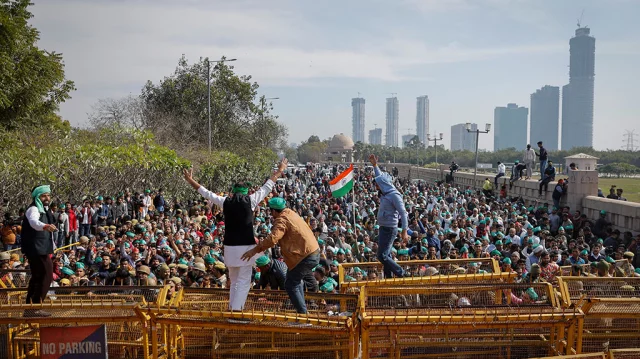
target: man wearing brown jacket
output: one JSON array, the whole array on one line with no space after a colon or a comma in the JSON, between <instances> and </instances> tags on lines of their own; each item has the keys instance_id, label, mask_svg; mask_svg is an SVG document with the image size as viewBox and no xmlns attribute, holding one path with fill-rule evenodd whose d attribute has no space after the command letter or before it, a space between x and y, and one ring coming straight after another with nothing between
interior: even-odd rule
<instances>
[{"instance_id":1,"label":"man wearing brown jacket","mask_svg":"<svg viewBox=\"0 0 640 359\"><path fill-rule=\"evenodd\" d=\"M275 220L269 236L252 249L248 251L242 256L242 260L249 260L258 253L263 252L279 243L284 261L288 268L285 284L285 288L292 302L298 313L307 314L307 309L305 302L303 281L308 285L307 290L313 292L317 291L317 283L311 271L319 264L320 250L316 239L308 224L296 213L286 207L286 202L283 198L274 197L268 203Z\"/></svg>"}]
</instances>

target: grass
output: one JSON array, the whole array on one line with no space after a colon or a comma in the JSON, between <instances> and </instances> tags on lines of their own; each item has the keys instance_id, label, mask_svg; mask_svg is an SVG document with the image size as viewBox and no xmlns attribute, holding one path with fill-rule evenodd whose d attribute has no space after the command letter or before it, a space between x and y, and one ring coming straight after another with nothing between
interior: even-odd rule
<instances>
[{"instance_id":1,"label":"grass","mask_svg":"<svg viewBox=\"0 0 640 359\"><path fill-rule=\"evenodd\" d=\"M609 194L609 189L612 185L616 185L618 189L619 188L623 189L623 195L628 201L635 202L640 202L640 178L607 178L601 177L598 179L599 183L599 188L601 188L605 196Z\"/></svg>"}]
</instances>

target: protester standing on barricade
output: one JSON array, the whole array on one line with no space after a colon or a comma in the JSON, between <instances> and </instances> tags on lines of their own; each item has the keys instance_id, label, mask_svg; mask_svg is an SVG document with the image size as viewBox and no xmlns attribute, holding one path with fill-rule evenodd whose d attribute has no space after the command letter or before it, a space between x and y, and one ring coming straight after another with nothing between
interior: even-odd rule
<instances>
[{"instance_id":1,"label":"protester standing on barricade","mask_svg":"<svg viewBox=\"0 0 640 359\"><path fill-rule=\"evenodd\" d=\"M272 190L276 180L282 176L283 172L287 167L287 160L283 159L274 173L260 189L251 195L248 194L250 184L245 182L236 182L231 191L232 195L228 197L218 195L205 188L193 179L192 174L193 170L184 170L184 177L186 181L213 205L223 209L225 224L225 231L223 243L224 247L224 261L228 269L231 283L230 290L229 308L233 311L242 311L251 285L252 266L257 258L249 258L248 262L240 258L246 251L255 247L256 242L253 230L254 212L256 208Z\"/></svg>"},{"instance_id":2,"label":"protester standing on barricade","mask_svg":"<svg viewBox=\"0 0 640 359\"><path fill-rule=\"evenodd\" d=\"M53 265L51 256L54 252L54 242L53 233L58 230L55 226L56 218L49 208L51 200L51 190L49 185L42 185L34 188L31 193L33 201L27 209L22 225L22 252L27 258L31 272L31 277L27 290L26 303L41 303L45 298L53 279ZM40 311L25 313L25 316L50 316L47 312Z\"/></svg>"},{"instance_id":3,"label":"protester standing on barricade","mask_svg":"<svg viewBox=\"0 0 640 359\"><path fill-rule=\"evenodd\" d=\"M305 303L303 280L309 292L317 292L317 283L312 271L319 264L320 256L320 249L316 238L306 222L297 214L286 206L286 201L279 197L274 197L268 202L272 215L275 219L270 236L242 255L242 260L249 261L256 255L279 243L283 257L288 269L285 282L285 288L296 311L301 314L307 314L307 307Z\"/></svg>"},{"instance_id":4,"label":"protester standing on barricade","mask_svg":"<svg viewBox=\"0 0 640 359\"><path fill-rule=\"evenodd\" d=\"M408 225L407 214L402 196L392 183L393 179L389 174L382 172L378 166L378 160L376 156L371 154L369 159L374 168L375 180L376 187L379 191L380 203L377 220L379 227L377 258L384 266L384 274L385 278L391 278L392 274L401 277L411 275L405 271L390 257L391 249L398 232L398 221L400 220L402 228L400 239L407 245L409 238L407 233Z\"/></svg>"}]
</instances>

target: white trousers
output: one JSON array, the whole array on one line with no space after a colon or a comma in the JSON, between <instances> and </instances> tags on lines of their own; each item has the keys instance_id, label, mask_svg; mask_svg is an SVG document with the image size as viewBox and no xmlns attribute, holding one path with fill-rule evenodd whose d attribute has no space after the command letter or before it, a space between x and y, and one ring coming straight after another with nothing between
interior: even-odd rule
<instances>
[{"instance_id":1,"label":"white trousers","mask_svg":"<svg viewBox=\"0 0 640 359\"><path fill-rule=\"evenodd\" d=\"M251 285L252 265L248 265L239 267L228 267L229 271L229 278L231 282L230 286L229 309L232 311L239 311L243 310Z\"/></svg>"},{"instance_id":2,"label":"white trousers","mask_svg":"<svg viewBox=\"0 0 640 359\"><path fill-rule=\"evenodd\" d=\"M231 282L230 287L229 309L233 311L239 311L243 310L251 285L252 273L252 268L255 262L263 253L259 253L248 261L244 261L240 258L245 252L255 247L255 245L249 245L247 246L224 246L224 259L229 271L229 278Z\"/></svg>"},{"instance_id":3,"label":"white trousers","mask_svg":"<svg viewBox=\"0 0 640 359\"><path fill-rule=\"evenodd\" d=\"M530 177L532 176L532 172L534 165L533 161L525 161L526 169L526 177Z\"/></svg>"}]
</instances>

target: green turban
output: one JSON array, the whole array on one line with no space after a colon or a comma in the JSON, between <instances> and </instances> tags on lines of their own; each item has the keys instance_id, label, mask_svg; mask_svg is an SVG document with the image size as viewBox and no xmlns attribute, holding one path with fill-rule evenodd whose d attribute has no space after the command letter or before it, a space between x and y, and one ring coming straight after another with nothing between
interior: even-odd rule
<instances>
[{"instance_id":1,"label":"green turban","mask_svg":"<svg viewBox=\"0 0 640 359\"><path fill-rule=\"evenodd\" d=\"M408 249L400 249L397 254L400 256L409 255L409 253Z\"/></svg>"},{"instance_id":2,"label":"green turban","mask_svg":"<svg viewBox=\"0 0 640 359\"><path fill-rule=\"evenodd\" d=\"M205 263L208 264L213 264L215 263L215 259L210 255L206 255L204 258Z\"/></svg>"},{"instance_id":3,"label":"green turban","mask_svg":"<svg viewBox=\"0 0 640 359\"><path fill-rule=\"evenodd\" d=\"M74 271L67 267L63 267L61 270L62 273L66 275L70 275L69 276L74 274Z\"/></svg>"},{"instance_id":4,"label":"green turban","mask_svg":"<svg viewBox=\"0 0 640 359\"><path fill-rule=\"evenodd\" d=\"M507 257L506 259L505 257L502 261L502 263L511 265L512 263L511 259Z\"/></svg>"},{"instance_id":5,"label":"green turban","mask_svg":"<svg viewBox=\"0 0 640 359\"><path fill-rule=\"evenodd\" d=\"M270 263L270 260L268 256L264 255L260 257L256 260L256 266L260 267L263 266L264 266Z\"/></svg>"},{"instance_id":6,"label":"green turban","mask_svg":"<svg viewBox=\"0 0 640 359\"><path fill-rule=\"evenodd\" d=\"M43 205L39 197L44 194L52 192L49 185L42 185L37 187L33 190L33 191L31 195L38 209L39 213L45 213L45 210Z\"/></svg>"},{"instance_id":7,"label":"green turban","mask_svg":"<svg viewBox=\"0 0 640 359\"><path fill-rule=\"evenodd\" d=\"M286 202L283 198L279 197L275 197L268 201L268 203L269 207L276 210L282 210L286 208Z\"/></svg>"},{"instance_id":8,"label":"green turban","mask_svg":"<svg viewBox=\"0 0 640 359\"><path fill-rule=\"evenodd\" d=\"M333 292L334 291L334 287L333 283L330 282L326 282L326 283L319 287L320 291L325 293L329 292Z\"/></svg>"},{"instance_id":9,"label":"green turban","mask_svg":"<svg viewBox=\"0 0 640 359\"><path fill-rule=\"evenodd\" d=\"M535 301L538 300L539 296L538 295L533 288L530 287L525 291L529 297L530 298Z\"/></svg>"}]
</instances>

